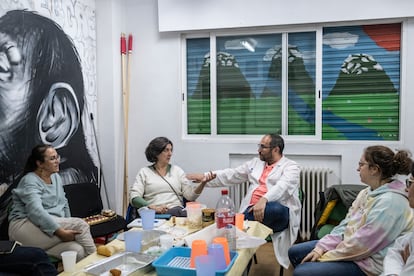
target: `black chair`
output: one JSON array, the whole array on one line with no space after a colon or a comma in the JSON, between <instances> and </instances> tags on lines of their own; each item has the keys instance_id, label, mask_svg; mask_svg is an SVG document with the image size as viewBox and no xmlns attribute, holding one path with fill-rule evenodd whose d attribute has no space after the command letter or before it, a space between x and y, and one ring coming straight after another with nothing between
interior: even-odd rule
<instances>
[{"instance_id":1,"label":"black chair","mask_svg":"<svg viewBox=\"0 0 414 276\"><path fill-rule=\"evenodd\" d=\"M93 183L78 183L76 184L68 184L63 186L66 194L72 216L75 217L86 218L94 215L101 214L103 207L102 199L100 194L100 190L99 186ZM90 228L92 238L105 237L105 243L107 243L110 236L113 234L126 229L126 221L124 217L116 214L110 220L96 224L91 225Z\"/></svg>"}]
</instances>

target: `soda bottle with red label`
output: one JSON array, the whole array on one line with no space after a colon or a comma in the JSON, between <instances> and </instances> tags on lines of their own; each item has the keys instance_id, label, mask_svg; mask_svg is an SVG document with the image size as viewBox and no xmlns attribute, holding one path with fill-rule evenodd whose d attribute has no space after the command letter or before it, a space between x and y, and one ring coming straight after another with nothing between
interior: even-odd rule
<instances>
[{"instance_id":1,"label":"soda bottle with red label","mask_svg":"<svg viewBox=\"0 0 414 276\"><path fill-rule=\"evenodd\" d=\"M234 203L228 195L228 190L224 189L221 192L221 196L218 201L216 207L215 215L215 219L217 231L217 236L221 236L226 237L229 245L229 250L236 250L236 239L235 216L235 208Z\"/></svg>"}]
</instances>

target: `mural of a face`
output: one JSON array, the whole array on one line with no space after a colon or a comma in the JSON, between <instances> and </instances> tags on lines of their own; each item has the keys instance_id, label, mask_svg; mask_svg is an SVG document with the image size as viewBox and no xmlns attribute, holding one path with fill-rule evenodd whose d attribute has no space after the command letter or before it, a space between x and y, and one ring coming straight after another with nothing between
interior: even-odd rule
<instances>
[{"instance_id":1,"label":"mural of a face","mask_svg":"<svg viewBox=\"0 0 414 276\"><path fill-rule=\"evenodd\" d=\"M62 157L61 166L61 175L66 183L72 183L96 181L96 168L86 147L81 118L84 105L84 92L82 70L77 52L71 40L55 22L47 18L32 12L21 10L13 10L0 17L0 183L10 183L19 177L25 161L31 149L36 144L49 144L56 148Z\"/></svg>"},{"instance_id":2,"label":"mural of a face","mask_svg":"<svg viewBox=\"0 0 414 276\"><path fill-rule=\"evenodd\" d=\"M10 142L15 140L15 137L24 124L24 111L23 106L26 105L28 97L28 89L27 84L29 79L23 68L22 63L21 51L17 48L17 44L7 35L3 33L0 33L0 44L2 45L0 49L0 142L0 157L2 162L10 162L12 153L10 149L13 145Z\"/></svg>"}]
</instances>

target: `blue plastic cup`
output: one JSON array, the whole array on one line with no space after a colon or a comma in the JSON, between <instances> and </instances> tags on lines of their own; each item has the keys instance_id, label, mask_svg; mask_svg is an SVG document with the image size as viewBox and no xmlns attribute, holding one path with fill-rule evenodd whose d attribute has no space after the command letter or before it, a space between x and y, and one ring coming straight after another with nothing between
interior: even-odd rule
<instances>
[{"instance_id":1,"label":"blue plastic cup","mask_svg":"<svg viewBox=\"0 0 414 276\"><path fill-rule=\"evenodd\" d=\"M221 244L217 244L213 243L208 246L208 255L212 256L213 257L216 270L225 270L227 267L225 258L224 253L223 245Z\"/></svg>"},{"instance_id":2,"label":"blue plastic cup","mask_svg":"<svg viewBox=\"0 0 414 276\"><path fill-rule=\"evenodd\" d=\"M125 232L124 233L125 247L125 251L130 252L135 252L139 253L141 251L142 233L144 232L140 231L135 231L132 230Z\"/></svg>"},{"instance_id":3,"label":"blue plastic cup","mask_svg":"<svg viewBox=\"0 0 414 276\"><path fill-rule=\"evenodd\" d=\"M213 256L209 255L200 255L195 258L196 268L196 275L199 276L215 276L216 272L216 269L214 264L214 260Z\"/></svg>"},{"instance_id":4,"label":"blue plastic cup","mask_svg":"<svg viewBox=\"0 0 414 276\"><path fill-rule=\"evenodd\" d=\"M143 208L139 209L139 214L141 218L143 231L144 230L151 230L154 228L155 214L155 210L147 208Z\"/></svg>"}]
</instances>

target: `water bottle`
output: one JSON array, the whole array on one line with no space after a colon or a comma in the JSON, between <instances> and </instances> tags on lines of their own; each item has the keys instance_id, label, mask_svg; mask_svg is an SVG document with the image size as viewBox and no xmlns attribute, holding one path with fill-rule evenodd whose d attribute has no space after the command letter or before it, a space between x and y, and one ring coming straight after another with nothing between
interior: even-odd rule
<instances>
[{"instance_id":1,"label":"water bottle","mask_svg":"<svg viewBox=\"0 0 414 276\"><path fill-rule=\"evenodd\" d=\"M218 201L216 206L215 219L217 231L217 236L221 236L226 237L230 250L236 250L236 238L235 215L235 208L234 204L232 200L228 195L228 190L224 189L221 192L221 196Z\"/></svg>"}]
</instances>

